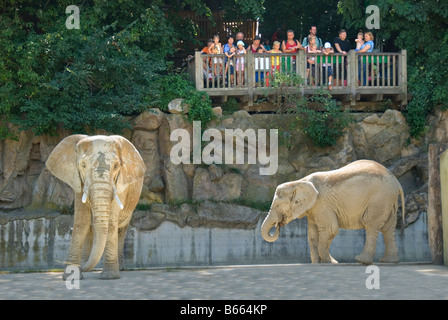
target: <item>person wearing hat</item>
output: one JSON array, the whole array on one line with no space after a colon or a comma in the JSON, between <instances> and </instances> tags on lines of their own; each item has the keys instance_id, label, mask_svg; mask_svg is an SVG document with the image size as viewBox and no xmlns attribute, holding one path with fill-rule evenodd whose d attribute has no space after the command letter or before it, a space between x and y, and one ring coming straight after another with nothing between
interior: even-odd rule
<instances>
[{"instance_id":1,"label":"person wearing hat","mask_svg":"<svg viewBox=\"0 0 448 320\"><path fill-rule=\"evenodd\" d=\"M326 42L322 51L322 53L325 55L321 58L323 59L322 70L322 77L324 85L326 82L327 76L328 78L328 86L329 90L332 90L332 73L333 75L332 68L332 64L330 54L334 53L334 50L331 45L330 42Z\"/></svg>"},{"instance_id":2,"label":"person wearing hat","mask_svg":"<svg viewBox=\"0 0 448 320\"><path fill-rule=\"evenodd\" d=\"M260 47L264 50L262 51L263 53L267 52L267 51L264 46L259 42L261 42L261 38L259 36L255 36L254 41L253 39L253 44L248 47L247 50L251 50L252 53L257 53L258 48Z\"/></svg>"},{"instance_id":3,"label":"person wearing hat","mask_svg":"<svg viewBox=\"0 0 448 320\"><path fill-rule=\"evenodd\" d=\"M237 43L237 57L235 62L236 64L235 68L237 77L237 85L240 86L244 85L244 78L245 60L243 56L242 55L246 54L245 45L243 41L239 40Z\"/></svg>"}]
</instances>

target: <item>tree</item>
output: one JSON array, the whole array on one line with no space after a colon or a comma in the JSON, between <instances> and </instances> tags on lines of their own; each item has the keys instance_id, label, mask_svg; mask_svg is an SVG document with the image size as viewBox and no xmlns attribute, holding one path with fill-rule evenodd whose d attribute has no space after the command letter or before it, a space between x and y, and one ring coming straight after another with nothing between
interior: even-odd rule
<instances>
[{"instance_id":1,"label":"tree","mask_svg":"<svg viewBox=\"0 0 448 320\"><path fill-rule=\"evenodd\" d=\"M111 132L119 132L130 125L125 116L142 112L148 105L150 95L156 81L167 69L166 56L173 52L173 46L161 44L159 35L163 34L168 44L177 41L176 34L163 12L156 6L143 7L143 1L137 2L126 0L111 3L107 1L86 2L81 7L81 26L79 30L66 28L65 23L67 16L64 11L68 1L43 1L37 4L32 0L3 1L0 25L3 31L0 36L0 115L3 122L10 122L18 126L20 130L31 129L37 134L53 133L59 125L77 132L85 132L89 129L104 129ZM14 134L3 126L2 136L10 136Z\"/></svg>"},{"instance_id":2,"label":"tree","mask_svg":"<svg viewBox=\"0 0 448 320\"><path fill-rule=\"evenodd\" d=\"M70 29L66 28L66 7L73 4L70 0L0 0L0 118L0 138L11 137L15 134L6 123L14 123L19 130L30 129L37 134L53 134L60 125L77 133L84 133L98 128L117 133L130 126L127 116L134 115L151 106L157 106L160 101L162 79L171 73L172 66L168 58L175 53L176 45L182 41L193 41L198 29L187 19L181 19L174 9L190 9L201 15L210 15L209 1L197 0L122 0L118 1L96 0L86 0L79 4L80 16L80 29ZM243 15L254 15L260 12L256 6L264 0L237 1L244 6ZM199 108L205 108L209 101L197 95ZM210 109L195 113L207 119ZM226 5L235 4L237 0L225 0Z\"/></svg>"},{"instance_id":3,"label":"tree","mask_svg":"<svg viewBox=\"0 0 448 320\"><path fill-rule=\"evenodd\" d=\"M341 27L342 17L337 14L338 9L337 5L339 1L335 0L317 0L311 1L308 5L301 1L281 0L267 0L264 2L265 10L260 27L260 31L264 37L270 38L275 31L279 28L281 29L281 37L286 40L286 31L290 29L294 30L296 38L299 40L308 35L311 26L317 26L318 30L317 35L324 41L328 41L332 42L334 38L338 36L338 31Z\"/></svg>"},{"instance_id":4,"label":"tree","mask_svg":"<svg viewBox=\"0 0 448 320\"><path fill-rule=\"evenodd\" d=\"M411 129L411 135L416 137L425 131L425 118L435 107L439 106L444 110L448 109L448 93L446 89L448 85L448 62L446 58L448 53L448 2L440 0L408 1L379 0L375 1L351 0L342 0L338 6L343 16L343 22L354 28L363 26L365 17L362 13L364 8L369 4L374 4L379 7L381 20L381 35L385 42L385 47L391 49L406 49L408 53L408 88L412 95L412 99L407 106L407 116Z\"/></svg>"}]
</instances>

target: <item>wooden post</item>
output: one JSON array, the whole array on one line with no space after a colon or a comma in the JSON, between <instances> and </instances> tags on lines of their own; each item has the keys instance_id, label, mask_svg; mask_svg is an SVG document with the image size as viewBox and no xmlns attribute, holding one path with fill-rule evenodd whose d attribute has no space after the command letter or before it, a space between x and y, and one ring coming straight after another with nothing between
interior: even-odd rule
<instances>
[{"instance_id":1,"label":"wooden post","mask_svg":"<svg viewBox=\"0 0 448 320\"><path fill-rule=\"evenodd\" d=\"M448 144L430 144L428 152L429 173L428 188L428 206L427 210L428 226L428 238L432 262L433 264L442 265L443 263L442 213L440 165L439 157L444 151L448 149Z\"/></svg>"},{"instance_id":2,"label":"wooden post","mask_svg":"<svg viewBox=\"0 0 448 320\"><path fill-rule=\"evenodd\" d=\"M248 107L249 107L253 106L254 98L255 73L255 66L254 61L255 57L254 56L250 50L248 50L246 56L246 64L247 62L245 73L247 78L248 98Z\"/></svg>"},{"instance_id":3,"label":"wooden post","mask_svg":"<svg viewBox=\"0 0 448 320\"><path fill-rule=\"evenodd\" d=\"M441 154L440 159L440 186L441 202L442 212L441 217L443 246L443 260L445 265L448 265L448 152L446 151Z\"/></svg>"},{"instance_id":4,"label":"wooden post","mask_svg":"<svg viewBox=\"0 0 448 320\"><path fill-rule=\"evenodd\" d=\"M195 81L196 89L199 90L203 90L204 85L204 81L203 74L204 74L203 69L203 62L200 51L196 51L195 53L195 57L194 61L195 65Z\"/></svg>"},{"instance_id":5,"label":"wooden post","mask_svg":"<svg viewBox=\"0 0 448 320\"><path fill-rule=\"evenodd\" d=\"M347 61L348 66L347 75L347 84L350 88L351 96L350 102L351 106L356 104L357 96L356 90L357 86L357 56L355 50L350 50L347 55L348 63ZM341 77L341 81L344 82L343 77ZM342 70L344 70L344 66L342 66ZM344 59L341 60L344 61Z\"/></svg>"},{"instance_id":6,"label":"wooden post","mask_svg":"<svg viewBox=\"0 0 448 320\"><path fill-rule=\"evenodd\" d=\"M401 103L402 106L407 105L408 96L407 95L407 52L404 48L401 52L399 63L399 68L401 69L399 73L400 81L399 85L400 85L402 92L402 98L403 96Z\"/></svg>"},{"instance_id":7,"label":"wooden post","mask_svg":"<svg viewBox=\"0 0 448 320\"><path fill-rule=\"evenodd\" d=\"M304 79L304 82L302 86L301 87L301 94L303 98L305 96L306 76L306 58L305 51L303 50L299 50L298 55L296 62L296 67L298 75L303 79Z\"/></svg>"}]
</instances>

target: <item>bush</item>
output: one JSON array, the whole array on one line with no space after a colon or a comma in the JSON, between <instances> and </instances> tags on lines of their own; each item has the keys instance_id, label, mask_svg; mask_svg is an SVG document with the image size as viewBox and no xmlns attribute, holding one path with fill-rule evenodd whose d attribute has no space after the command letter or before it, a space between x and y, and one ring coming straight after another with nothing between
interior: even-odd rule
<instances>
[{"instance_id":1,"label":"bush","mask_svg":"<svg viewBox=\"0 0 448 320\"><path fill-rule=\"evenodd\" d=\"M168 108L168 103L172 100L178 98L182 98L186 100L184 102L190 106L188 114L188 119L191 121L200 121L205 124L213 118L212 103L208 95L204 92L197 91L193 83L188 80L186 74L174 73L164 77L159 84L158 93L151 103L154 107L158 107L165 112Z\"/></svg>"},{"instance_id":2,"label":"bush","mask_svg":"<svg viewBox=\"0 0 448 320\"><path fill-rule=\"evenodd\" d=\"M339 137L343 135L343 131L353 120L353 119L349 112L341 110L341 103L331 98L331 95L322 91L323 92L317 92L308 99L304 99L298 102L296 113L300 132L304 134L318 147L327 147L335 145ZM308 106L311 104L315 105L315 109L312 109Z\"/></svg>"}]
</instances>

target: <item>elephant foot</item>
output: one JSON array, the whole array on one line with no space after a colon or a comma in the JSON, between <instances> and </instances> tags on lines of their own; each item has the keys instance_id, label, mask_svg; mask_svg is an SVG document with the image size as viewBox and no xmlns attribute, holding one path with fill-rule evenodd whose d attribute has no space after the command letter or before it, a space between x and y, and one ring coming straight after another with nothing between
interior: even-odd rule
<instances>
[{"instance_id":1,"label":"elephant foot","mask_svg":"<svg viewBox=\"0 0 448 320\"><path fill-rule=\"evenodd\" d=\"M371 255L367 255L367 254L362 253L355 257L355 259L356 261L365 265L369 265L372 264L373 261L373 257Z\"/></svg>"},{"instance_id":2,"label":"elephant foot","mask_svg":"<svg viewBox=\"0 0 448 320\"><path fill-rule=\"evenodd\" d=\"M106 280L119 279L120 277L120 275L119 270L104 270L104 268L101 274L100 279Z\"/></svg>"},{"instance_id":3,"label":"elephant foot","mask_svg":"<svg viewBox=\"0 0 448 320\"><path fill-rule=\"evenodd\" d=\"M398 263L399 261L399 259L397 255L387 255L383 256L380 260L380 262L385 263Z\"/></svg>"}]
</instances>

